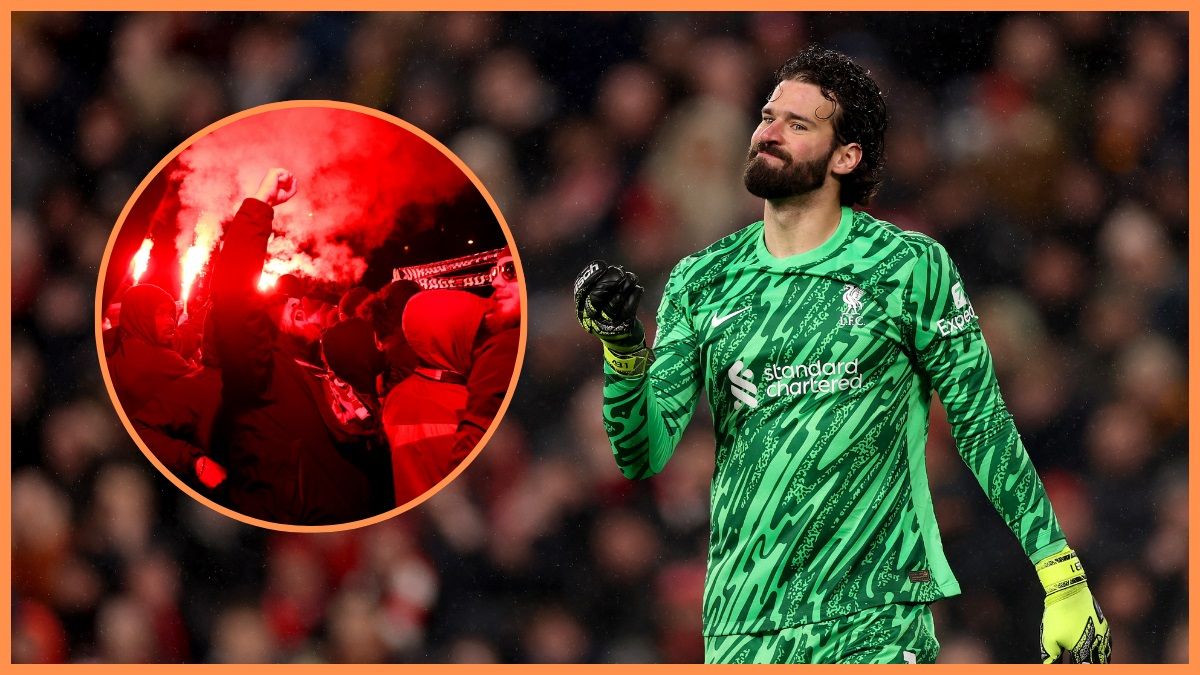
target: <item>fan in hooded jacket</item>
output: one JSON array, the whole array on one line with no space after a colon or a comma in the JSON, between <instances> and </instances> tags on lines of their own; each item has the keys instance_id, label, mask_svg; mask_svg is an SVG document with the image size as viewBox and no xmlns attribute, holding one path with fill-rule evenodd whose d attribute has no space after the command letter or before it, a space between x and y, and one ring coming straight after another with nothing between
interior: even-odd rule
<instances>
[{"instance_id":1,"label":"fan in hooded jacket","mask_svg":"<svg viewBox=\"0 0 1200 675\"><path fill-rule=\"evenodd\" d=\"M173 298L164 290L152 284L141 284L130 287L123 296L115 339L107 358L108 369L118 398L127 415L132 416L171 382L196 370L171 346L176 332L177 309Z\"/></svg>"},{"instance_id":2,"label":"fan in hooded jacket","mask_svg":"<svg viewBox=\"0 0 1200 675\"><path fill-rule=\"evenodd\" d=\"M415 371L389 392L384 405L383 421L391 450L396 503L402 505L421 495L442 480L458 464L450 465L449 456L454 444L460 416L467 404L468 395L467 382L472 363L473 352L489 302L467 291L438 289L418 292L408 303L403 316L403 332L419 361Z\"/></svg>"}]
</instances>

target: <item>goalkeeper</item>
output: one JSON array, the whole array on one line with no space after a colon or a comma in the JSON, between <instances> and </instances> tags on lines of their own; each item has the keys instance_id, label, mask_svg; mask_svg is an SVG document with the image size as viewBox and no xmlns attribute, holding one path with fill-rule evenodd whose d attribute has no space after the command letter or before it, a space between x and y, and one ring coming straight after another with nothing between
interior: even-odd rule
<instances>
[{"instance_id":1,"label":"goalkeeper","mask_svg":"<svg viewBox=\"0 0 1200 675\"><path fill-rule=\"evenodd\" d=\"M783 64L752 140L743 178L749 192L765 200L764 218L678 263L666 284L652 350L635 313L642 293L633 274L598 261L581 272L574 289L580 323L603 342L605 380L603 413L618 466L632 480L651 477L665 466L693 414L701 387L710 401L716 434L716 465L711 491L711 531L703 611L706 662L927 663L939 654L929 603L960 591L942 550L923 461L932 390L945 405L960 454L1024 549L1046 590L1041 661L1108 662L1109 626L1087 587L1085 572L1068 544L999 392L990 355L957 270L939 243L850 208L868 201L879 185L887 116L881 92L866 71L839 53L810 48Z\"/></svg>"}]
</instances>

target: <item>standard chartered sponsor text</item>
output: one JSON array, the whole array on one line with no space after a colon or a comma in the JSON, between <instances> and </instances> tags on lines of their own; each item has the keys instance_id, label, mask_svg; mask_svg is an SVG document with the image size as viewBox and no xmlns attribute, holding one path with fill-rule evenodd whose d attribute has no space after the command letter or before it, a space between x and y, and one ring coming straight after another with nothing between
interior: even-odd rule
<instances>
[{"instance_id":1,"label":"standard chartered sponsor text","mask_svg":"<svg viewBox=\"0 0 1200 675\"><path fill-rule=\"evenodd\" d=\"M767 384L765 393L769 397L776 397L784 395L823 394L860 389L863 383L863 378L859 371L858 358L848 361L824 362L820 360L805 364L772 365L764 369L764 380Z\"/></svg>"}]
</instances>

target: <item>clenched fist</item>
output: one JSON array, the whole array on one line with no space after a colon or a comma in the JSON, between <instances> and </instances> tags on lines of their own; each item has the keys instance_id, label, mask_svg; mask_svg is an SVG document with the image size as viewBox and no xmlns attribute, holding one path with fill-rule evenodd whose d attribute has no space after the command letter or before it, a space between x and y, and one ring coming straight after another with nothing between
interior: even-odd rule
<instances>
[{"instance_id":1,"label":"clenched fist","mask_svg":"<svg viewBox=\"0 0 1200 675\"><path fill-rule=\"evenodd\" d=\"M271 168L265 175L254 197L272 207L285 203L297 193L297 181L291 172L282 168Z\"/></svg>"}]
</instances>

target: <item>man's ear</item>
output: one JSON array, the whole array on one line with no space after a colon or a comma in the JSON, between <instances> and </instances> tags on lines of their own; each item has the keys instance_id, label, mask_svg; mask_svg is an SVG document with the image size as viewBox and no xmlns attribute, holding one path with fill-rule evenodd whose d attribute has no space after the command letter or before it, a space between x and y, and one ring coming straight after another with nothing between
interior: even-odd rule
<instances>
[{"instance_id":1,"label":"man's ear","mask_svg":"<svg viewBox=\"0 0 1200 675\"><path fill-rule=\"evenodd\" d=\"M833 174L843 176L852 173L861 161L863 155L861 146L857 143L849 143L835 149L831 162L830 168Z\"/></svg>"}]
</instances>

